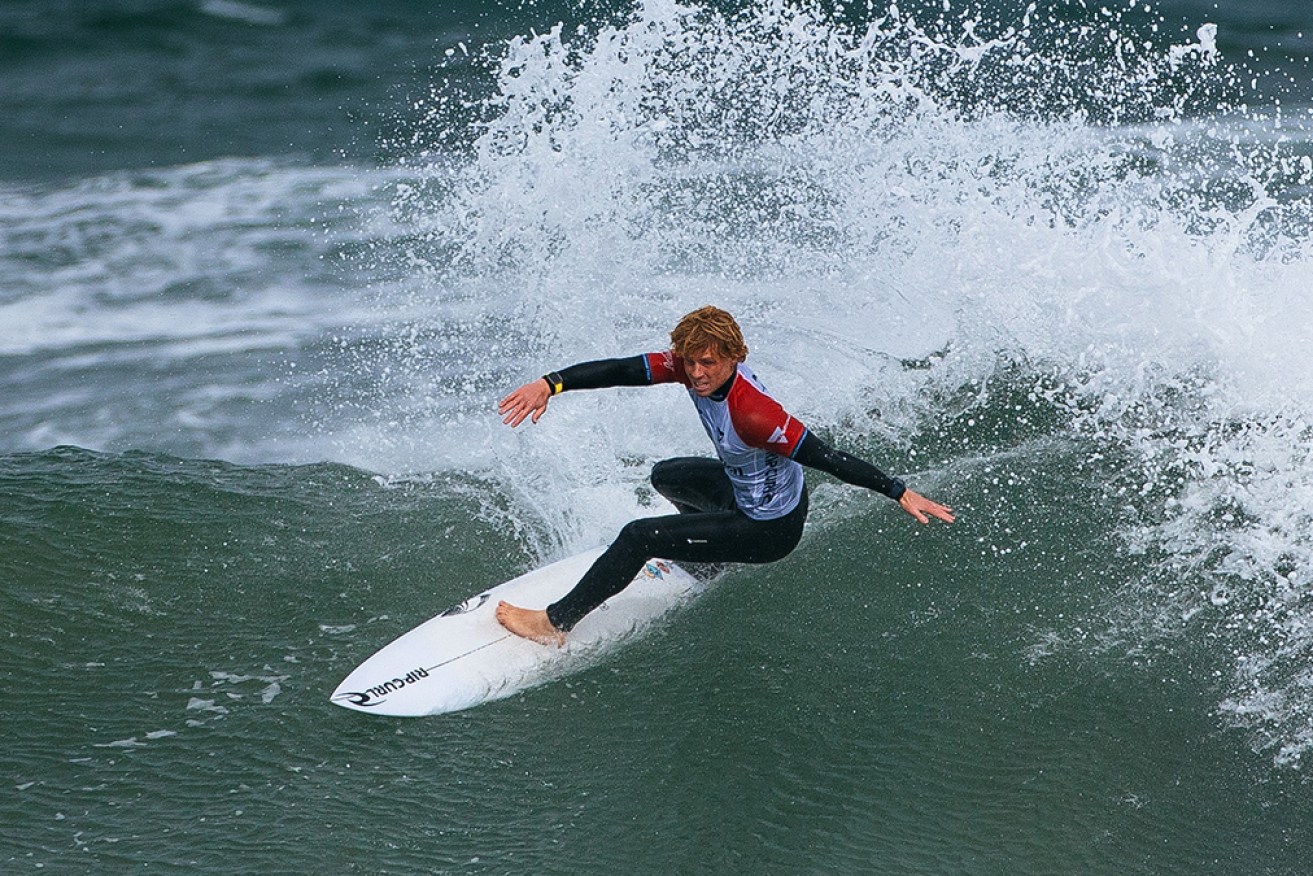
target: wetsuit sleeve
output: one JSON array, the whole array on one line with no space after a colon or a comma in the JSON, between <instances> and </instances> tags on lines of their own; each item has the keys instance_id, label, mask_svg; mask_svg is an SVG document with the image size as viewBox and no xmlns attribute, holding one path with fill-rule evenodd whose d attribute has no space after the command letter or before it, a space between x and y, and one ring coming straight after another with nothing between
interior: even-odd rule
<instances>
[{"instance_id":1,"label":"wetsuit sleeve","mask_svg":"<svg viewBox=\"0 0 1313 876\"><path fill-rule=\"evenodd\" d=\"M900 479L887 475L874 466L856 457L834 448L809 431L803 438L793 456L794 460L804 465L830 474L844 482L879 492L895 500L900 499L906 488Z\"/></svg>"},{"instance_id":2,"label":"wetsuit sleeve","mask_svg":"<svg viewBox=\"0 0 1313 876\"><path fill-rule=\"evenodd\" d=\"M553 389L553 394L569 390L594 389L621 386L645 386L652 383L646 356L640 356L591 361L573 365L548 375L544 378Z\"/></svg>"}]
</instances>

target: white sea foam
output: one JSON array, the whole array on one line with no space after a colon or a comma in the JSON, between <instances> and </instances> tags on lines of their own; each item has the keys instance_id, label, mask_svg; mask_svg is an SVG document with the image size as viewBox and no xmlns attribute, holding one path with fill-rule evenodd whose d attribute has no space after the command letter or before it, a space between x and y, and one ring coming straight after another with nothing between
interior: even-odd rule
<instances>
[{"instance_id":1,"label":"white sea foam","mask_svg":"<svg viewBox=\"0 0 1313 876\"><path fill-rule=\"evenodd\" d=\"M96 348L113 345L160 343L160 356L169 357L171 343L182 356L202 355L233 348L284 347L314 330L365 318L349 297L325 308L324 294L337 293L333 274L317 267L318 277L301 273L361 232L360 225L346 225L339 235L323 235L320 226L339 221L343 210L359 211L368 204L372 183L351 169L281 167L268 162L232 160L95 179L67 187L7 191L0 200L0 221L5 227L0 258L6 280L0 301L0 354L14 356L73 349L92 356Z\"/></svg>"},{"instance_id":2,"label":"white sea foam","mask_svg":"<svg viewBox=\"0 0 1313 876\"><path fill-rule=\"evenodd\" d=\"M1104 641L1148 630L1223 636L1233 691L1220 705L1284 763L1295 763L1313 738L1313 692L1297 666L1312 656L1313 481L1307 451L1313 435L1313 379L1301 359L1313 335L1309 116L1245 107L1244 76L1221 57L1211 24L1176 42L1103 10L1078 27L1029 11L1022 21L992 24L950 14L920 23L896 12L861 31L846 31L810 8L775 2L729 19L697 7L651 0L627 23L582 33L550 32L513 41L495 59L498 90L466 163L441 162L397 193L396 210L425 234L406 243L407 257L434 292L434 320L465 326L472 339L456 351L484 371L454 391L421 377L387 417L393 431L378 445L394 464L408 459L407 436L439 429L451 440L432 461L497 475L558 534L606 532L644 507L640 483L651 458L702 447L678 395L577 397L554 405L530 438L489 427L466 401L486 407L497 390L569 361L657 347L678 314L713 301L741 316L759 372L805 421L904 447L945 422L945 398L965 415L992 402L985 387L1008 367L1030 373L1034 396L1058 412L1064 436L1126 454L1132 463L1109 483L1107 501L1133 507L1120 529L1127 550L1148 558L1156 573L1128 585L1122 629ZM432 108L435 132L453 115L439 92ZM601 458L626 463L619 478L589 462ZM408 361L426 362L425 342L417 338Z\"/></svg>"}]
</instances>

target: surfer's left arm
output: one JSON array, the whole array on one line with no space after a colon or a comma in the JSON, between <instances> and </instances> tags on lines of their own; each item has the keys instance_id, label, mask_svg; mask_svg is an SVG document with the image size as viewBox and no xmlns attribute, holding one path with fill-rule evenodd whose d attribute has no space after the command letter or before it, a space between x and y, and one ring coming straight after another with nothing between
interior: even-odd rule
<instances>
[{"instance_id":1,"label":"surfer's left arm","mask_svg":"<svg viewBox=\"0 0 1313 876\"><path fill-rule=\"evenodd\" d=\"M809 430L795 449L792 459L804 465L825 472L846 483L879 492L899 502L900 506L920 523L926 524L932 516L947 523L954 523L955 517L951 508L927 498L906 487L902 481L886 474L866 461L832 447Z\"/></svg>"}]
</instances>

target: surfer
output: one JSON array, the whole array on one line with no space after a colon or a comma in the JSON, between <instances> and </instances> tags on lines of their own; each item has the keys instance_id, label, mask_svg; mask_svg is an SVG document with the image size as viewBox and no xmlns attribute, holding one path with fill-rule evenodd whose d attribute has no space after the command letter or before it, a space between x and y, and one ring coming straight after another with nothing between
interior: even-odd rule
<instances>
[{"instance_id":1,"label":"surfer","mask_svg":"<svg viewBox=\"0 0 1313 876\"><path fill-rule=\"evenodd\" d=\"M567 595L544 610L525 609L501 601L495 614L510 632L546 644L562 645L574 624L630 583L650 558L659 557L676 561L764 563L785 558L799 543L809 504L802 469L803 465L890 497L923 525L933 518L953 523L952 509L920 495L867 462L828 445L789 413L771 396L745 362L748 351L738 324L728 312L709 305L684 316L672 332L669 351L576 364L525 384L502 399L498 408L506 424L516 428L527 418L536 424L553 396L571 390L678 383L686 386L720 459L685 457L659 461L650 475L654 488L677 508L678 514L632 520Z\"/></svg>"}]
</instances>

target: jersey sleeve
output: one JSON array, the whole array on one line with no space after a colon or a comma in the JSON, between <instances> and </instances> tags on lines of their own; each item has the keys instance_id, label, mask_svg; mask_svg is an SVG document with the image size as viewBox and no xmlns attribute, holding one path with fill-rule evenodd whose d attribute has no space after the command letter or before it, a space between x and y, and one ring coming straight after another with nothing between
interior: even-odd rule
<instances>
[{"instance_id":1,"label":"jersey sleeve","mask_svg":"<svg viewBox=\"0 0 1313 876\"><path fill-rule=\"evenodd\" d=\"M689 382L681 359L675 356L673 351L647 353L644 357L651 384L670 383L678 383L688 386Z\"/></svg>"},{"instance_id":2,"label":"jersey sleeve","mask_svg":"<svg viewBox=\"0 0 1313 876\"><path fill-rule=\"evenodd\" d=\"M807 433L807 428L801 421L793 417L773 398L759 391L746 380L739 379L730 393L730 414L735 429L744 442L750 446L790 458L794 455Z\"/></svg>"}]
</instances>

